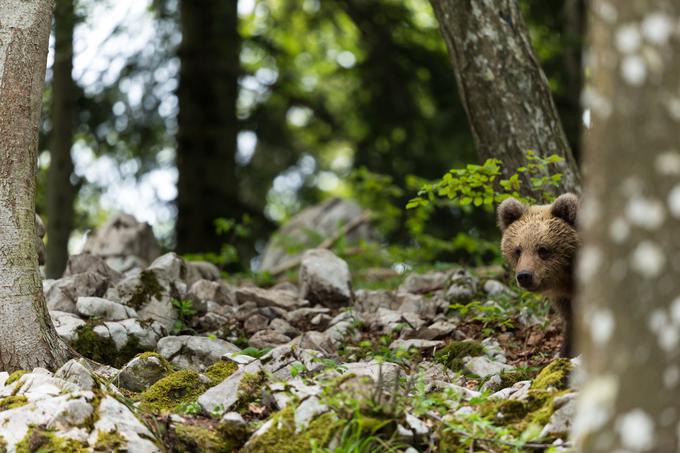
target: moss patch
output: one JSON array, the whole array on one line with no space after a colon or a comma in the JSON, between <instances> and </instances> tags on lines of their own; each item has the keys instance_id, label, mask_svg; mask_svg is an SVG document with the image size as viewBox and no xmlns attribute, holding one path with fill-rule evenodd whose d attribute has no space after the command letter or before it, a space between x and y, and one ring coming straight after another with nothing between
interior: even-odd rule
<instances>
[{"instance_id":1,"label":"moss patch","mask_svg":"<svg viewBox=\"0 0 680 453\"><path fill-rule=\"evenodd\" d=\"M98 321L89 321L76 329L77 336L73 346L80 354L99 363L107 364L119 368L125 364L132 358L144 350L140 345L137 337L130 335L128 337L128 341L121 350L117 350L115 343L111 338L102 337L95 332L94 328L102 323Z\"/></svg>"},{"instance_id":2,"label":"moss patch","mask_svg":"<svg viewBox=\"0 0 680 453\"><path fill-rule=\"evenodd\" d=\"M559 358L552 362L541 371L531 385L531 389L540 390L547 390L551 388L558 390L565 390L568 386L570 373L572 369L572 365L569 359L565 358Z\"/></svg>"},{"instance_id":3,"label":"moss patch","mask_svg":"<svg viewBox=\"0 0 680 453\"><path fill-rule=\"evenodd\" d=\"M174 428L178 443L174 447L173 451L182 452L228 453L237 449L241 445L228 438L224 438L219 430L215 430L195 425L178 424Z\"/></svg>"},{"instance_id":4,"label":"moss patch","mask_svg":"<svg viewBox=\"0 0 680 453\"><path fill-rule=\"evenodd\" d=\"M140 274L140 282L137 286L130 300L129 300L128 305L138 310L146 304L153 298L160 299L162 296L163 289L154 273L150 271L142 271Z\"/></svg>"},{"instance_id":5,"label":"moss patch","mask_svg":"<svg viewBox=\"0 0 680 453\"><path fill-rule=\"evenodd\" d=\"M261 397L261 390L267 380L266 374L262 371L254 373L246 373L242 376L237 395L238 397L238 402L234 410L241 412L247 409L250 404L259 401Z\"/></svg>"},{"instance_id":6,"label":"moss patch","mask_svg":"<svg viewBox=\"0 0 680 453\"><path fill-rule=\"evenodd\" d=\"M247 445L241 451L247 453L303 453L312 451L311 441L315 440L316 446L322 448L327 446L339 426L339 422L336 416L331 412L323 414L311 421L307 428L299 433L295 432L294 410L291 404L273 416L272 425L264 434L251 439Z\"/></svg>"},{"instance_id":7,"label":"moss patch","mask_svg":"<svg viewBox=\"0 0 680 453\"><path fill-rule=\"evenodd\" d=\"M107 432L99 431L96 442L94 447L94 451L105 452L113 452L126 451L127 445L127 441L118 431Z\"/></svg>"},{"instance_id":8,"label":"moss patch","mask_svg":"<svg viewBox=\"0 0 680 453\"><path fill-rule=\"evenodd\" d=\"M233 362L220 360L216 362L212 365L208 367L204 374L209 378L213 386L219 384L238 370L238 365Z\"/></svg>"},{"instance_id":9,"label":"moss patch","mask_svg":"<svg viewBox=\"0 0 680 453\"><path fill-rule=\"evenodd\" d=\"M183 404L193 402L209 387L201 381L199 373L192 370L180 370L169 375L161 379L155 383L140 395L140 400L144 409L156 412L168 412L176 409Z\"/></svg>"},{"instance_id":10,"label":"moss patch","mask_svg":"<svg viewBox=\"0 0 680 453\"><path fill-rule=\"evenodd\" d=\"M9 385L17 381L24 375L29 373L29 371L25 370L17 370L10 374L5 384L5 385Z\"/></svg>"},{"instance_id":11,"label":"moss patch","mask_svg":"<svg viewBox=\"0 0 680 453\"><path fill-rule=\"evenodd\" d=\"M447 344L435 353L435 361L443 364L453 371L458 371L462 370L464 365L463 358L470 356L479 356L484 355L485 350L482 344L478 342L470 340L464 341L453 341Z\"/></svg>"},{"instance_id":12,"label":"moss patch","mask_svg":"<svg viewBox=\"0 0 680 453\"><path fill-rule=\"evenodd\" d=\"M45 453L83 453L91 451L87 445L72 439L62 438L53 432L42 428L35 427L28 430L26 435L16 446L16 453L30 453L34 452Z\"/></svg>"},{"instance_id":13,"label":"moss patch","mask_svg":"<svg viewBox=\"0 0 680 453\"><path fill-rule=\"evenodd\" d=\"M24 405L28 404L28 400L26 396L20 395L13 395L4 398L0 400L0 411L4 411L24 406Z\"/></svg>"},{"instance_id":14,"label":"moss patch","mask_svg":"<svg viewBox=\"0 0 680 453\"><path fill-rule=\"evenodd\" d=\"M505 371L501 372L500 376L501 382L500 389L511 387L518 382L523 381L530 380L534 378L535 372L525 369L517 369L510 371Z\"/></svg>"}]
</instances>

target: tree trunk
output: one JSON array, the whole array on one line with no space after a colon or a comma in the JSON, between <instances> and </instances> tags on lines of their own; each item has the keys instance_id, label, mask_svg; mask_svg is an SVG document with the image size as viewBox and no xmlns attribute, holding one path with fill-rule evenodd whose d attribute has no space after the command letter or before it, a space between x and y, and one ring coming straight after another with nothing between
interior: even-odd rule
<instances>
[{"instance_id":1,"label":"tree trunk","mask_svg":"<svg viewBox=\"0 0 680 453\"><path fill-rule=\"evenodd\" d=\"M73 0L57 0L55 12L55 59L53 69L51 120L52 118L52 128L50 139L50 154L51 158L47 184L47 259L45 271L48 278L61 278L68 259L68 244L74 221L74 204L76 193L76 188L71 180L74 168L71 156L75 120L76 92L72 77L73 57L73 36L75 21L74 4Z\"/></svg>"},{"instance_id":2,"label":"tree trunk","mask_svg":"<svg viewBox=\"0 0 680 453\"><path fill-rule=\"evenodd\" d=\"M183 0L180 7L182 34L182 41L179 52L181 63L180 80L178 92L179 101L177 165L179 174L178 190L177 249L178 253L218 251L222 241L216 234L214 222L218 217L241 218L242 210L239 203L235 168L235 159L237 136L236 106L238 86L240 41L238 31L237 1Z\"/></svg>"},{"instance_id":3,"label":"tree trunk","mask_svg":"<svg viewBox=\"0 0 680 453\"><path fill-rule=\"evenodd\" d=\"M594 0L591 8L588 56L593 75L583 96L592 111L592 128L585 138L586 197L580 217L584 242L580 255L579 271L582 343L587 380L581 395L575 433L583 452L645 451L671 452L680 450L680 272L680 136L677 131L680 124L680 42L677 25L680 21L680 3L660 0L633 0L618 2Z\"/></svg>"},{"instance_id":4,"label":"tree trunk","mask_svg":"<svg viewBox=\"0 0 680 453\"><path fill-rule=\"evenodd\" d=\"M517 0L431 0L455 70L460 95L467 114L480 159L496 158L502 161L505 177L513 174L518 167L527 165L526 151L531 150L542 156L557 154L565 159L555 172L564 174L559 191L579 191L580 181L579 171L570 149L553 101L546 78L533 52L527 28L522 18ZM530 190L530 185L525 181L524 194L541 195Z\"/></svg>"},{"instance_id":5,"label":"tree trunk","mask_svg":"<svg viewBox=\"0 0 680 453\"><path fill-rule=\"evenodd\" d=\"M52 13L52 2L48 0L3 0L0 4L0 106L0 369L8 371L33 368L39 366L55 369L69 358L69 351L57 335L47 311L38 270L38 261L35 243L36 232L35 211L36 160L39 123L47 53Z\"/></svg>"}]
</instances>

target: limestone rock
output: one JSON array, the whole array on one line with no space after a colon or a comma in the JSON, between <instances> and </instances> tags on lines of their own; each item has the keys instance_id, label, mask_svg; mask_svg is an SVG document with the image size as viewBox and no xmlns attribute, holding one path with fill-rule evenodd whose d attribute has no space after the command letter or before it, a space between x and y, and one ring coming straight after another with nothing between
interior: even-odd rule
<instances>
[{"instance_id":1,"label":"limestone rock","mask_svg":"<svg viewBox=\"0 0 680 453\"><path fill-rule=\"evenodd\" d=\"M145 354L134 358L125 365L116 376L113 382L118 386L132 391L139 392L143 391L162 378L169 372L169 368L166 362L160 357L150 354Z\"/></svg>"},{"instance_id":2,"label":"limestone rock","mask_svg":"<svg viewBox=\"0 0 680 453\"><path fill-rule=\"evenodd\" d=\"M161 339L158 343L157 350L161 356L181 368L190 368L198 371L202 371L229 353L236 353L240 352L240 348L226 341L219 339L200 336L170 336Z\"/></svg>"},{"instance_id":3,"label":"limestone rock","mask_svg":"<svg viewBox=\"0 0 680 453\"><path fill-rule=\"evenodd\" d=\"M332 308L350 305L353 296L351 288L351 277L347 263L333 254L331 251L323 249L313 249L304 253L302 259L299 273L301 293L302 298L308 300L313 304L319 304L323 306Z\"/></svg>"},{"instance_id":4,"label":"limestone rock","mask_svg":"<svg viewBox=\"0 0 680 453\"><path fill-rule=\"evenodd\" d=\"M76 309L79 314L89 318L97 318L109 321L117 321L136 317L136 310L118 303L101 298L95 297L79 297L76 304Z\"/></svg>"}]
</instances>

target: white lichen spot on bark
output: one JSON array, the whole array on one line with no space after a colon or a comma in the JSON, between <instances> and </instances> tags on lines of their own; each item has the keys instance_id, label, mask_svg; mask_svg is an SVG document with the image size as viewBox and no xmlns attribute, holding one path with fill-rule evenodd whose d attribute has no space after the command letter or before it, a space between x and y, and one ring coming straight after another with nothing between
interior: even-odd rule
<instances>
[{"instance_id":1,"label":"white lichen spot on bark","mask_svg":"<svg viewBox=\"0 0 680 453\"><path fill-rule=\"evenodd\" d=\"M663 377L664 386L668 389L672 389L677 385L680 380L680 368L676 365L670 365L664 370Z\"/></svg>"},{"instance_id":2,"label":"white lichen spot on bark","mask_svg":"<svg viewBox=\"0 0 680 453\"><path fill-rule=\"evenodd\" d=\"M617 375L604 375L600 376L594 376L587 381L578 398L578 403L577 415L574 421L572 433L575 438L581 438L590 433L595 433L609 421L612 415L614 402L618 393L619 379Z\"/></svg>"},{"instance_id":3,"label":"white lichen spot on bark","mask_svg":"<svg viewBox=\"0 0 680 453\"><path fill-rule=\"evenodd\" d=\"M655 243L650 240L644 240L635 248L631 256L631 268L646 278L653 278L658 276L666 262L666 258L661 248Z\"/></svg>"},{"instance_id":4,"label":"white lichen spot on bark","mask_svg":"<svg viewBox=\"0 0 680 453\"><path fill-rule=\"evenodd\" d=\"M668 194L667 202L669 210L672 216L676 218L680 218L680 183L671 189Z\"/></svg>"},{"instance_id":5,"label":"white lichen spot on bark","mask_svg":"<svg viewBox=\"0 0 680 453\"><path fill-rule=\"evenodd\" d=\"M615 321L611 311L604 309L596 309L591 314L589 322L590 334L593 341L596 346L602 346L608 342L611 337L615 327Z\"/></svg>"},{"instance_id":6,"label":"white lichen spot on bark","mask_svg":"<svg viewBox=\"0 0 680 453\"><path fill-rule=\"evenodd\" d=\"M618 432L623 446L635 452L642 451L646 451L652 448L654 444L655 428L654 420L645 412L641 409L635 409L620 416L616 422L616 428Z\"/></svg>"},{"instance_id":7,"label":"white lichen spot on bark","mask_svg":"<svg viewBox=\"0 0 680 453\"><path fill-rule=\"evenodd\" d=\"M619 52L626 53L632 53L638 50L642 41L641 33L638 28L637 24L627 24L622 26L617 30L615 38L616 47Z\"/></svg>"},{"instance_id":8,"label":"white lichen spot on bark","mask_svg":"<svg viewBox=\"0 0 680 453\"><path fill-rule=\"evenodd\" d=\"M680 175L680 154L675 150L668 150L658 155L655 161L655 168L658 173L665 176L673 176ZM678 103L678 113L680 116L680 99L677 99ZM678 119L680 119L679 115Z\"/></svg>"},{"instance_id":9,"label":"white lichen spot on bark","mask_svg":"<svg viewBox=\"0 0 680 453\"><path fill-rule=\"evenodd\" d=\"M630 228L626 220L622 217L617 217L611 224L609 230L610 235L613 241L617 243L621 243L625 241L628 237L630 232Z\"/></svg>"},{"instance_id":10,"label":"white lichen spot on bark","mask_svg":"<svg viewBox=\"0 0 680 453\"><path fill-rule=\"evenodd\" d=\"M600 267L602 262L602 253L596 246L591 245L583 247L578 257L577 273L577 278L581 284L582 284L588 281L596 274Z\"/></svg>"},{"instance_id":11,"label":"white lichen spot on bark","mask_svg":"<svg viewBox=\"0 0 680 453\"><path fill-rule=\"evenodd\" d=\"M667 14L660 12L655 12L647 15L642 22L642 32L646 40L657 45L665 45L673 31L673 26L671 18Z\"/></svg>"},{"instance_id":12,"label":"white lichen spot on bark","mask_svg":"<svg viewBox=\"0 0 680 453\"><path fill-rule=\"evenodd\" d=\"M647 198L640 196L635 196L629 200L626 206L625 212L628 219L633 225L649 230L656 230L662 225L665 218L665 212L663 204L659 201L655 199Z\"/></svg>"},{"instance_id":13,"label":"white lichen spot on bark","mask_svg":"<svg viewBox=\"0 0 680 453\"><path fill-rule=\"evenodd\" d=\"M644 83L647 76L647 68L644 59L638 55L629 55L624 58L621 64L621 74L624 80L631 85L636 86L640 86Z\"/></svg>"}]
</instances>

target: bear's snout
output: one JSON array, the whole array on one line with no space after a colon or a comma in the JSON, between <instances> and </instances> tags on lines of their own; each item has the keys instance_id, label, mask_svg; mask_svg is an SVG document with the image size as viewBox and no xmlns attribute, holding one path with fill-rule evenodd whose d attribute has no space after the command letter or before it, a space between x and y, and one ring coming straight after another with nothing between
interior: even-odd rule
<instances>
[{"instance_id":1,"label":"bear's snout","mask_svg":"<svg viewBox=\"0 0 680 453\"><path fill-rule=\"evenodd\" d=\"M524 289L531 290L534 285L533 273L529 271L521 271L517 273L516 278L519 285Z\"/></svg>"}]
</instances>

